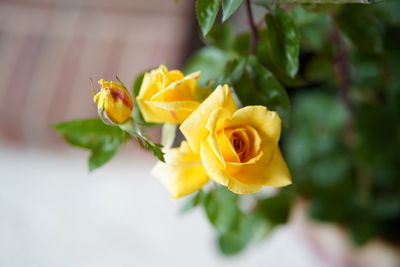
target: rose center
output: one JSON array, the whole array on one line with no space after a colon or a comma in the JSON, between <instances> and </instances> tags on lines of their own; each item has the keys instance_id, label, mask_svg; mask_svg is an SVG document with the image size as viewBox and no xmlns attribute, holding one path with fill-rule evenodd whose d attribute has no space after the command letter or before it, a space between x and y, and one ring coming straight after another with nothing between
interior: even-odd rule
<instances>
[{"instance_id":1,"label":"rose center","mask_svg":"<svg viewBox=\"0 0 400 267\"><path fill-rule=\"evenodd\" d=\"M232 144L234 148L236 153L239 154L243 153L245 149L245 145L244 142L238 134L234 133L232 136L231 143Z\"/></svg>"},{"instance_id":2,"label":"rose center","mask_svg":"<svg viewBox=\"0 0 400 267\"><path fill-rule=\"evenodd\" d=\"M225 161L229 162L242 163L249 161L257 155L260 149L261 140L256 130L249 126L244 126L240 127L231 127L223 129L217 132L218 143L220 148L221 153Z\"/></svg>"}]
</instances>

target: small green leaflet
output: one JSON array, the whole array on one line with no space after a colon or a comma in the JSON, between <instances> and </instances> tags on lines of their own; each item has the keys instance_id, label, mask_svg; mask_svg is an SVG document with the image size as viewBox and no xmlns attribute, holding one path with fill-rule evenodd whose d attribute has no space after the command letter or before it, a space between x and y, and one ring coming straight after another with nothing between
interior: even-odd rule
<instances>
[{"instance_id":1,"label":"small green leaflet","mask_svg":"<svg viewBox=\"0 0 400 267\"><path fill-rule=\"evenodd\" d=\"M219 10L221 5L221 0L197 0L196 3L196 13L198 21L202 31L203 35L206 36L211 29L214 23Z\"/></svg>"},{"instance_id":2,"label":"small green leaflet","mask_svg":"<svg viewBox=\"0 0 400 267\"><path fill-rule=\"evenodd\" d=\"M151 151L160 161L165 162L164 155L164 154L161 150L163 146L160 144L154 143L150 140L149 140L147 136L143 134L140 126L135 120L131 119L124 123L119 125L120 128L136 138L139 143L140 144L144 147Z\"/></svg>"},{"instance_id":3,"label":"small green leaflet","mask_svg":"<svg viewBox=\"0 0 400 267\"><path fill-rule=\"evenodd\" d=\"M204 194L202 190L200 190L198 191L190 196L189 195L189 199L184 203L180 212L183 213L185 213L193 209L202 203L204 196Z\"/></svg>"},{"instance_id":4,"label":"small green leaflet","mask_svg":"<svg viewBox=\"0 0 400 267\"><path fill-rule=\"evenodd\" d=\"M237 10L243 1L244 0L222 0L223 15L222 20L224 22Z\"/></svg>"},{"instance_id":5,"label":"small green leaflet","mask_svg":"<svg viewBox=\"0 0 400 267\"><path fill-rule=\"evenodd\" d=\"M138 136L138 141L141 145L149 150L153 153L153 155L157 157L160 161L165 162L164 156L164 152L161 150L163 146L160 144L151 142L147 137L141 136L139 138Z\"/></svg>"},{"instance_id":6,"label":"small green leaflet","mask_svg":"<svg viewBox=\"0 0 400 267\"><path fill-rule=\"evenodd\" d=\"M300 38L297 29L289 15L282 8L278 8L264 17L267 25L267 38L266 43L268 52L266 56L271 64L282 73L287 75L292 78L296 76L299 66Z\"/></svg>"},{"instance_id":7,"label":"small green leaflet","mask_svg":"<svg viewBox=\"0 0 400 267\"><path fill-rule=\"evenodd\" d=\"M68 143L72 145L90 150L91 154L89 160L89 170L92 171L95 169L100 167L109 161L116 153L120 147L125 141L126 137L123 131L117 127L104 124L100 119L85 119L81 120L75 120L59 123L52 126L56 131L61 134Z\"/></svg>"}]
</instances>

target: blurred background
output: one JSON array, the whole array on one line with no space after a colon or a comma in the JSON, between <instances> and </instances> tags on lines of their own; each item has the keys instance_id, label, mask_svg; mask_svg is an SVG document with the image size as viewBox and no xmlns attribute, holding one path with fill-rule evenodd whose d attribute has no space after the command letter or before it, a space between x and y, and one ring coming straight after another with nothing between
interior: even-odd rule
<instances>
[{"instance_id":1,"label":"blurred background","mask_svg":"<svg viewBox=\"0 0 400 267\"><path fill-rule=\"evenodd\" d=\"M150 0L143 1L123 0L0 0L0 173L0 266L154 266L162 264L166 266L280 266L312 267L335 266L396 266L396 252L384 248L380 242L369 243L362 251L357 251L341 230L329 224L314 224L304 215L302 203L297 203L289 224L276 228L270 237L254 245L238 256L226 257L220 255L216 246L214 233L201 208L184 215L178 213L184 202L170 199L169 193L149 173L156 161L154 157L131 142L108 164L89 175L87 168L88 152L69 147L48 125L69 119L97 117L96 108L92 101L89 78L114 79L117 74L126 84L131 84L138 73L163 63L170 68L180 68L201 42L194 14L194 1ZM358 262L348 265L338 260L351 254L357 256ZM246 27L241 9L234 19L239 27ZM329 244L329 249L323 248L320 244ZM324 99L318 102L325 108ZM303 102L305 108L311 106Z\"/></svg>"}]
</instances>

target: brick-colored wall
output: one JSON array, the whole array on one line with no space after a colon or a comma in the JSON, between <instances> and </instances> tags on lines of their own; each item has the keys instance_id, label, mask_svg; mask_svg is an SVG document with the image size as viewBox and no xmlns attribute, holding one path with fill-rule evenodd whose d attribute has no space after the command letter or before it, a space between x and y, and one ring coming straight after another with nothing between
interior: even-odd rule
<instances>
[{"instance_id":1,"label":"brick-colored wall","mask_svg":"<svg viewBox=\"0 0 400 267\"><path fill-rule=\"evenodd\" d=\"M171 67L180 66L186 48L192 23L192 1L154 0L88 0L84 1L28 0L0 0L0 141L22 144L47 144L59 140L48 125L63 120L96 116L96 109L92 102L89 77L96 81L100 78L112 79L117 75L127 84L131 84L135 76L142 71L164 62Z\"/></svg>"}]
</instances>

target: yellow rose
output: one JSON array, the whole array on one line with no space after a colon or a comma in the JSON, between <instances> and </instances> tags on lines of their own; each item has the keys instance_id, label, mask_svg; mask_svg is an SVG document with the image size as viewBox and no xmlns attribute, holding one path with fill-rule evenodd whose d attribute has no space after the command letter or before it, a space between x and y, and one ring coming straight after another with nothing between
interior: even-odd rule
<instances>
[{"instance_id":1,"label":"yellow rose","mask_svg":"<svg viewBox=\"0 0 400 267\"><path fill-rule=\"evenodd\" d=\"M133 105L131 96L124 86L121 85L112 81L105 81L104 79L100 79L98 82L101 86L101 90L94 97L94 102L97 103L99 116L105 123L110 124L121 124L128 120L131 116L132 109Z\"/></svg>"},{"instance_id":2,"label":"yellow rose","mask_svg":"<svg viewBox=\"0 0 400 267\"><path fill-rule=\"evenodd\" d=\"M194 192L198 190L206 184L210 180L201 163L199 155L192 151L184 140L179 148L167 149L164 157L166 163L158 162L152 171L152 175L158 177L171 193L173 198L178 198Z\"/></svg>"},{"instance_id":3,"label":"yellow rose","mask_svg":"<svg viewBox=\"0 0 400 267\"><path fill-rule=\"evenodd\" d=\"M217 88L182 124L180 128L193 152L198 153L205 171L212 180L227 187L232 191L238 194L245 194L257 192L264 186L285 186L291 183L290 174L281 153L278 143L281 131L281 120L277 112L269 111L265 106L247 106L241 109L237 109L228 86L224 85Z\"/></svg>"},{"instance_id":4,"label":"yellow rose","mask_svg":"<svg viewBox=\"0 0 400 267\"><path fill-rule=\"evenodd\" d=\"M161 65L160 67L145 74L138 97L136 99L144 118L146 122L163 123L180 123L186 119L199 105L200 95L199 87L197 82L201 73L197 72L184 76L182 72L175 70L169 71L165 66Z\"/></svg>"}]
</instances>

